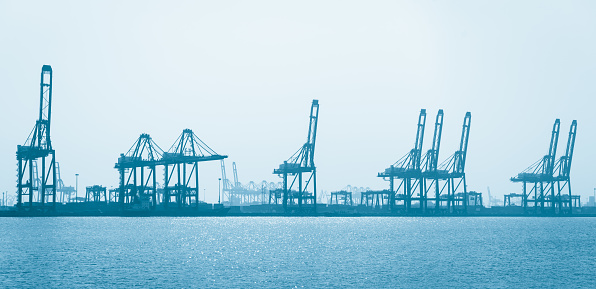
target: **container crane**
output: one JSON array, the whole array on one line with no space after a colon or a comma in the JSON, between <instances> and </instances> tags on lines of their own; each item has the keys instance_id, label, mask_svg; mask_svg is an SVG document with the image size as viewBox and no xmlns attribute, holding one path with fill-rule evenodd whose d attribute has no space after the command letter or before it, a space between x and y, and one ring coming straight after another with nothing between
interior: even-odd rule
<instances>
[{"instance_id":1,"label":"container crane","mask_svg":"<svg viewBox=\"0 0 596 289\"><path fill-rule=\"evenodd\" d=\"M232 202L233 197L231 193L232 187L230 180L227 178L224 159L221 159L220 161L222 177L221 176L222 186L222 192L224 196L224 201L227 196L228 203L233 206L233 200Z\"/></svg>"},{"instance_id":2,"label":"container crane","mask_svg":"<svg viewBox=\"0 0 596 289\"><path fill-rule=\"evenodd\" d=\"M543 157L527 168L516 176L511 178L510 180L515 183L521 182L523 186L522 199L522 205L526 211L531 203L535 211L537 211L539 205L541 212L544 212L546 206L550 206L554 212L554 204L553 202L555 198L554 187L555 180L553 176L555 161L557 147L559 136L560 124L560 120L556 119L553 125L548 154ZM527 185L528 183L532 185L531 191L527 191Z\"/></svg>"},{"instance_id":3,"label":"container crane","mask_svg":"<svg viewBox=\"0 0 596 289\"><path fill-rule=\"evenodd\" d=\"M559 210L562 210L566 205L569 210L569 213L572 213L572 209L574 206L574 201L575 199L579 205L579 196L573 196L571 192L570 173L574 150L577 127L577 121L573 119L569 132L565 155L560 158L555 165L554 173L559 175L554 177L557 184L557 194L556 199ZM562 195L562 192L566 186L568 190L568 196Z\"/></svg>"},{"instance_id":4,"label":"container crane","mask_svg":"<svg viewBox=\"0 0 596 289\"><path fill-rule=\"evenodd\" d=\"M432 148L428 150L423 160L424 166L422 174L424 178L423 185L424 191L424 207L427 207L428 196L429 192L434 188L435 211L440 209L440 195L439 184L438 163L442 132L444 114L442 109L440 109L437 114L434 130ZM429 180L431 184L427 184Z\"/></svg>"},{"instance_id":5,"label":"container crane","mask_svg":"<svg viewBox=\"0 0 596 289\"><path fill-rule=\"evenodd\" d=\"M157 195L156 166L159 165L164 152L152 139L148 134L141 134L140 136L131 147L126 154L121 154L115 167L119 172L119 182L118 201L123 207L125 204L132 205L136 204L140 205L144 208L155 207L157 204ZM149 169L146 175L145 168Z\"/></svg>"},{"instance_id":6,"label":"container crane","mask_svg":"<svg viewBox=\"0 0 596 289\"><path fill-rule=\"evenodd\" d=\"M197 208L199 205L199 162L218 160L223 160L228 156L218 154L205 143L190 129L184 129L182 133L177 139L167 152L163 153L163 157L161 162L165 167L164 206L168 206L172 202L171 197L175 197L175 201L179 207L190 206L194 203ZM173 174L176 173L175 184L171 186Z\"/></svg>"},{"instance_id":7,"label":"container crane","mask_svg":"<svg viewBox=\"0 0 596 289\"><path fill-rule=\"evenodd\" d=\"M307 142L295 153L287 160L278 167L273 173L278 175L283 178L283 184L282 193L284 209L287 211L289 206L298 205L299 208L302 208L303 204L311 204L316 213L316 200L317 196L316 179L316 167L314 161L315 146L318 121L319 105L318 100L313 100L310 111L309 126ZM298 191L291 191L297 181ZM312 193L307 191L308 187L312 181ZM293 177L291 184L288 184L288 176ZM303 174L307 174L307 180L303 181Z\"/></svg>"},{"instance_id":8,"label":"container crane","mask_svg":"<svg viewBox=\"0 0 596 289\"><path fill-rule=\"evenodd\" d=\"M238 179L238 175L237 171L236 164L234 161L232 164L233 169L234 185L236 187L240 187L242 186Z\"/></svg>"},{"instance_id":9,"label":"container crane","mask_svg":"<svg viewBox=\"0 0 596 289\"><path fill-rule=\"evenodd\" d=\"M465 170L468 148L469 136L471 125L471 113L467 112L464 118L462 128L462 132L460 140L459 149L454 154L441 164L438 172L441 178L447 179L447 203L448 211L451 212L452 208L461 205L464 213L467 212L468 202L468 195L466 181ZM463 193L457 194L457 190L463 185Z\"/></svg>"},{"instance_id":10,"label":"container crane","mask_svg":"<svg viewBox=\"0 0 596 289\"><path fill-rule=\"evenodd\" d=\"M33 208L34 191L40 194L39 200L40 206L45 207L48 203L54 210L56 201L56 170L55 151L52 146L50 135L51 122L52 86L53 71L50 65L43 65L41 72L40 89L40 103L39 116L34 128L24 145L18 145L16 155L18 163L17 186L17 207L20 209ZM34 187L33 164L34 160L41 160L41 182L39 187Z\"/></svg>"},{"instance_id":11,"label":"container crane","mask_svg":"<svg viewBox=\"0 0 596 289\"><path fill-rule=\"evenodd\" d=\"M60 193L60 202L62 203L66 202L70 202L73 194L75 193L75 188L71 186L66 186L61 178L61 172L59 164L59 162L56 162L57 187L57 192Z\"/></svg>"},{"instance_id":12,"label":"container crane","mask_svg":"<svg viewBox=\"0 0 596 289\"><path fill-rule=\"evenodd\" d=\"M426 119L426 110L422 109L419 115L417 127L416 138L414 148L388 168L381 172L377 176L389 181L390 185L390 202L389 209L394 210L398 202L403 204L405 212L410 212L412 200L419 200L421 208L424 210L424 195L423 178L421 168L421 160L423 141ZM395 179L399 179L399 184L396 189L394 183ZM414 194L418 189L419 197L415 199Z\"/></svg>"}]
</instances>

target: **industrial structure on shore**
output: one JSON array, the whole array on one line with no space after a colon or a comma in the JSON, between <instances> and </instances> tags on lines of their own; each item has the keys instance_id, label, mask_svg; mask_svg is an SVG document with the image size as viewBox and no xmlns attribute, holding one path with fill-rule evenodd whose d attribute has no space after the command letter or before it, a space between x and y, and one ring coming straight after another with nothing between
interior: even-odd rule
<instances>
[{"instance_id":1,"label":"industrial structure on shore","mask_svg":"<svg viewBox=\"0 0 596 289\"><path fill-rule=\"evenodd\" d=\"M40 101L39 116L33 129L26 141L24 145L18 145L16 155L18 163L17 186L17 207L21 208L34 206L34 199L37 195L37 201L35 205L42 207L54 207L56 202L57 181L55 151L52 146L50 135L51 121L52 87L52 80L53 74L51 66L44 65L41 72L40 91ZM41 178L37 180L37 161L41 161Z\"/></svg>"},{"instance_id":2,"label":"industrial structure on shore","mask_svg":"<svg viewBox=\"0 0 596 289\"><path fill-rule=\"evenodd\" d=\"M18 164L16 208L22 212L56 212L56 204L82 207L92 210L94 206L102 206L102 210L111 208L113 212L144 211L195 212L216 207L200 201L199 174L199 162L220 161L221 169L219 207L251 208L256 213L280 212L284 214L320 214L320 208L324 208L325 213L342 212L382 212L393 215L462 215L485 210L481 193L467 190L465 168L472 115L469 111L464 116L459 146L451 156L439 163L444 113L442 109L438 111L435 120L431 147L424 154L423 147L427 113L425 109L421 109L418 119L414 147L401 158L376 175L389 183L389 188L384 190L348 186L330 193L328 204L317 203L317 169L315 165L315 149L320 101L314 99L311 104L307 140L292 156L274 169L273 173L281 178L281 182L249 182L244 185L239 181L236 163L232 162L233 182L227 178L224 160L228 156L218 154L189 129L185 129L167 151L162 150L148 134L141 134L126 153L121 153L114 167L119 173L118 186L112 190L100 185L87 186L84 198L76 198L76 188L65 185L60 176L60 167L50 137L52 98L52 67L44 65L41 72L39 117L24 145L18 145L16 155ZM579 195L572 195L570 177L576 135L577 121L571 123L565 154L557 160L556 153L559 135L560 122L558 118L554 123L548 154L510 180L522 184L522 192L505 195L503 208L521 208L521 214L552 215L572 214L580 205ZM67 204L73 200L81 201L75 204ZM518 207L514 199L521 199Z\"/></svg>"},{"instance_id":3,"label":"industrial structure on shore","mask_svg":"<svg viewBox=\"0 0 596 289\"><path fill-rule=\"evenodd\" d=\"M123 205L139 205L144 208L155 208L159 202L165 207L173 206L182 207L199 207L199 162L222 160L228 156L219 155L194 134L192 130L186 128L166 153L147 134L142 134L133 145L126 154L121 154L115 167L120 173L118 196L118 202ZM164 171L164 181L163 194L158 197L157 176L156 168L163 165Z\"/></svg>"},{"instance_id":4,"label":"industrial structure on shore","mask_svg":"<svg viewBox=\"0 0 596 289\"><path fill-rule=\"evenodd\" d=\"M270 189L275 189L279 186L274 183L269 183L265 181L258 183L251 181L248 184L244 185L239 181L237 169L235 161L232 163L233 173L233 183L227 178L224 160L222 158L221 162L222 184L222 194L223 204L229 206L236 206L259 205L264 204L267 196Z\"/></svg>"},{"instance_id":5,"label":"industrial structure on shore","mask_svg":"<svg viewBox=\"0 0 596 289\"><path fill-rule=\"evenodd\" d=\"M505 195L504 206L512 206L512 198L521 198L521 204L524 210L536 213L540 213L567 214L572 213L574 207L580 207L580 197L571 193L570 173L576 135L577 125L577 121L573 120L570 127L565 154L558 160L556 160L556 152L559 138L560 120L556 119L553 126L548 154L543 157L514 177L511 178L511 182L522 183L522 193L518 194L514 193ZM528 191L528 183L531 187ZM563 192L566 188L567 193Z\"/></svg>"},{"instance_id":6,"label":"industrial structure on shore","mask_svg":"<svg viewBox=\"0 0 596 289\"><path fill-rule=\"evenodd\" d=\"M437 214L452 213L460 214L467 213L469 198L466 186L465 168L471 120L471 113L467 112L464 118L459 149L443 162L439 164L439 156L444 114L442 109L438 111L435 122L432 146L425 154L422 153L426 119L426 110L422 109L419 115L414 146L410 151L388 168L377 174L382 178L389 181L389 190L377 191L372 191L365 194L366 205L371 199L372 205L381 206L387 206L390 210L407 214L411 212Z\"/></svg>"},{"instance_id":7,"label":"industrial structure on shore","mask_svg":"<svg viewBox=\"0 0 596 289\"><path fill-rule=\"evenodd\" d=\"M310 111L309 125L307 142L287 160L282 163L273 173L283 177L283 188L269 192L277 205L278 199L281 197L284 210L290 209L304 211L304 210L316 212L317 202L316 167L314 163L315 144L317 131L319 108L318 100L313 100ZM312 192L308 191L310 183L312 186ZM306 178L302 177L305 173ZM287 183L290 181L289 176L291 179L291 183Z\"/></svg>"}]
</instances>

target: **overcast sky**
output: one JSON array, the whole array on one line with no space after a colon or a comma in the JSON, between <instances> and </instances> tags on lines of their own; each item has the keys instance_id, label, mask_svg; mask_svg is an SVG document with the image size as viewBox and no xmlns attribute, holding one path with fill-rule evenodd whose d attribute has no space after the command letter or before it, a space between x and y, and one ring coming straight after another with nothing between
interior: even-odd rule
<instances>
[{"instance_id":1,"label":"overcast sky","mask_svg":"<svg viewBox=\"0 0 596 289\"><path fill-rule=\"evenodd\" d=\"M413 148L418 114L423 107L428 113L424 150L431 148L433 120L439 108L445 111L441 161L457 150L465 111L473 113L466 170L468 189L486 193L487 186L495 196L521 191L521 186L508 180L547 153L553 120L561 118L561 135L557 156L563 155L571 120L578 120L576 149L571 173L573 189L585 202L596 186L595 175L596 118L594 97L596 90L596 1L159 1L0 1L0 191L16 192L16 146L24 143L37 118L39 102L39 75L42 65L50 64L54 70L52 140L65 184L75 186L75 173L79 173L79 194L89 185L117 186L118 176L114 164L142 133L148 133L166 151L185 128L190 128L217 153L228 155L228 175L231 179L231 162L236 161L241 183L281 180L271 172L306 141L309 109L313 98L321 101L315 161L318 168L318 188L329 192L349 185L384 190L389 184L375 176ZM217 201L219 162L201 164L201 194L205 188L207 202Z\"/></svg>"}]
</instances>

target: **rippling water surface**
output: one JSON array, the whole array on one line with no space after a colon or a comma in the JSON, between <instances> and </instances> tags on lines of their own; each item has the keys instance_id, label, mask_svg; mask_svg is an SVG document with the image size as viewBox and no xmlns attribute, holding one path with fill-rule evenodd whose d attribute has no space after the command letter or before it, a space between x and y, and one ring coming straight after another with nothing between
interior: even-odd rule
<instances>
[{"instance_id":1,"label":"rippling water surface","mask_svg":"<svg viewBox=\"0 0 596 289\"><path fill-rule=\"evenodd\" d=\"M265 217L249 218L0 218L0 287L70 288L75 287L118 287L219 288L368 287L372 288L455 287L459 288L538 287L554 288L569 287L596 288L596 218L284 218Z\"/></svg>"}]
</instances>

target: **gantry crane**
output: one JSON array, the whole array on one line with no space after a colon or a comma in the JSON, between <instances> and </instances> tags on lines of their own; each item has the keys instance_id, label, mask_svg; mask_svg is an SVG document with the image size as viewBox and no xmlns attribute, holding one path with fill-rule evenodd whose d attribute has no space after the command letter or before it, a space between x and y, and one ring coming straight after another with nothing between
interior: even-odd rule
<instances>
[{"instance_id":1,"label":"gantry crane","mask_svg":"<svg viewBox=\"0 0 596 289\"><path fill-rule=\"evenodd\" d=\"M59 202L62 203L64 202L64 194L65 196L64 188L65 186L63 181L61 178L60 167L59 162L56 162L56 172L57 178L56 187L57 193L61 194L60 195L60 198Z\"/></svg>"},{"instance_id":2,"label":"gantry crane","mask_svg":"<svg viewBox=\"0 0 596 289\"><path fill-rule=\"evenodd\" d=\"M237 168L235 162L232 162L233 174L234 181L233 185L230 190L230 203L236 205L244 205L258 202L257 198L262 194L256 189L256 184L251 181L245 186L239 181Z\"/></svg>"},{"instance_id":3,"label":"gantry crane","mask_svg":"<svg viewBox=\"0 0 596 289\"><path fill-rule=\"evenodd\" d=\"M442 109L440 109L437 114L434 129L432 148L428 150L423 160L424 165L422 174L423 176L423 185L425 198L423 201L425 208L427 205L427 201L431 199L428 198L429 192L434 189L435 209L438 211L440 207L440 196L439 181L440 181L438 169L438 164L441 140L443 123L444 114Z\"/></svg>"},{"instance_id":4,"label":"gantry crane","mask_svg":"<svg viewBox=\"0 0 596 289\"><path fill-rule=\"evenodd\" d=\"M555 169L554 172L559 174L555 178L557 185L557 193L556 200L560 210L567 206L569 213L572 213L572 209L574 206L574 198L579 204L579 196L573 196L571 192L570 173L574 149L577 126L577 121L573 119L569 132L565 155L560 158L555 165ZM566 186L568 190L568 196L562 195L562 191Z\"/></svg>"},{"instance_id":5,"label":"gantry crane","mask_svg":"<svg viewBox=\"0 0 596 289\"><path fill-rule=\"evenodd\" d=\"M223 198L223 203L231 206L246 205L263 204L265 199L264 195L269 191L269 183L265 181L258 183L251 181L244 185L239 181L237 166L235 162L232 162L234 182L233 183L227 178L224 161L222 159L221 164L222 179L223 183L222 189L224 200Z\"/></svg>"},{"instance_id":6,"label":"gantry crane","mask_svg":"<svg viewBox=\"0 0 596 289\"><path fill-rule=\"evenodd\" d=\"M43 65L41 72L40 91L40 103L39 116L34 128L23 146L18 145L16 155L18 163L17 186L17 207L21 209L33 207L33 200L34 192L39 192L39 205L43 207L49 203L55 209L56 197L56 188L55 151L52 146L50 137L51 119L52 89L52 81L53 73L50 65ZM41 158L41 182L39 188L33 185L34 180L33 171L33 162Z\"/></svg>"},{"instance_id":7,"label":"gantry crane","mask_svg":"<svg viewBox=\"0 0 596 289\"><path fill-rule=\"evenodd\" d=\"M61 178L61 172L59 164L59 162L56 162L57 187L56 190L58 191L56 192L60 194L60 202L62 203L66 202L70 202L72 198L72 196L75 192L75 188L71 186L66 186Z\"/></svg>"},{"instance_id":8,"label":"gantry crane","mask_svg":"<svg viewBox=\"0 0 596 289\"><path fill-rule=\"evenodd\" d=\"M414 148L388 168L383 171L385 172L378 173L378 177L381 177L386 180L388 179L390 184L390 203L389 208L393 211L398 205L403 204L405 212L410 212L412 205L412 200L416 200L420 201L421 210L424 210L424 196L423 178L421 168L421 160L425 126L426 120L426 110L422 109L419 115L417 127L416 138ZM395 179L400 180L396 189L394 183ZM417 190L419 193L419 197L415 197L414 194Z\"/></svg>"},{"instance_id":9,"label":"gantry crane","mask_svg":"<svg viewBox=\"0 0 596 289\"><path fill-rule=\"evenodd\" d=\"M459 149L452 155L439 165L439 169L437 169L438 179L446 180L446 182L438 193L437 202L440 202L440 197L446 186L447 192L447 209L450 213L455 209L462 209L458 211L467 212L468 204L468 196L465 172L465 167L467 156L469 136L471 124L471 113L467 112L464 118L462 128L462 132L460 140ZM463 192L461 193L457 193L461 185Z\"/></svg>"},{"instance_id":10,"label":"gantry crane","mask_svg":"<svg viewBox=\"0 0 596 289\"><path fill-rule=\"evenodd\" d=\"M555 197L554 186L555 180L553 176L557 146L558 142L560 126L560 120L556 119L553 125L548 154L544 156L516 176L511 178L511 181L515 183L521 182L523 186L522 197L522 204L525 210L529 210L529 203L533 206L536 212L539 206L542 213L546 207L550 206L554 212L554 202ZM531 191L527 191L527 183L532 185Z\"/></svg>"},{"instance_id":11,"label":"gantry crane","mask_svg":"<svg viewBox=\"0 0 596 289\"><path fill-rule=\"evenodd\" d=\"M232 162L233 176L233 183L230 192L230 204L237 205L242 205L245 199L245 196L247 192L243 186L242 185L238 178L238 174L236 164L235 162Z\"/></svg>"},{"instance_id":12,"label":"gantry crane","mask_svg":"<svg viewBox=\"0 0 596 289\"><path fill-rule=\"evenodd\" d=\"M156 166L160 165L161 159L164 153L162 149L154 142L148 134L141 134L126 154L121 154L115 167L119 172L119 181L118 202L123 206L126 204L131 205L135 204L140 205L144 208L150 207L154 208L157 204L157 193ZM145 174L145 168L149 170Z\"/></svg>"},{"instance_id":13,"label":"gantry crane","mask_svg":"<svg viewBox=\"0 0 596 289\"><path fill-rule=\"evenodd\" d=\"M262 181L260 185L253 181L249 181L246 185L242 187L242 195L241 204L258 204L263 202L264 187L262 185Z\"/></svg>"},{"instance_id":14,"label":"gantry crane","mask_svg":"<svg viewBox=\"0 0 596 289\"><path fill-rule=\"evenodd\" d=\"M175 201L179 207L192 205L194 203L197 208L199 205L199 162L218 160L222 160L228 157L225 155L219 155L189 129L185 129L167 152L163 154L162 162L165 166L164 206L168 206L172 202L171 198L175 196ZM176 173L175 185L171 185L173 174Z\"/></svg>"},{"instance_id":15,"label":"gantry crane","mask_svg":"<svg viewBox=\"0 0 596 289\"><path fill-rule=\"evenodd\" d=\"M223 186L222 191L225 197L227 197L227 203L231 206L240 205L244 202L242 197L245 192L245 190L240 182L239 182L237 170L235 162L232 162L233 174L233 178L234 182L233 183L228 179L226 174L224 161L222 159L221 164L222 176ZM226 198L224 198L224 203L225 201Z\"/></svg>"},{"instance_id":16,"label":"gantry crane","mask_svg":"<svg viewBox=\"0 0 596 289\"><path fill-rule=\"evenodd\" d=\"M235 162L232 162L233 172L234 182L234 186L236 187L240 187L241 185L241 184L238 179L238 175L237 171L236 164Z\"/></svg>"},{"instance_id":17,"label":"gantry crane","mask_svg":"<svg viewBox=\"0 0 596 289\"><path fill-rule=\"evenodd\" d=\"M570 129L565 154L557 160L555 159L559 134L560 122L557 118L554 123L549 148L549 153L531 166L510 180L514 182L520 182L523 184L522 203L524 210L529 211L531 205L536 214L539 208L541 213L549 212L552 213L572 213L572 208L579 205L579 196L572 196L570 178L570 172L575 142L577 126L577 121L573 119ZM567 195L561 194L566 187L568 191ZM528 182L532 187L528 193L527 189Z\"/></svg>"},{"instance_id":18,"label":"gantry crane","mask_svg":"<svg viewBox=\"0 0 596 289\"><path fill-rule=\"evenodd\" d=\"M313 100L311 105L309 126L307 142L295 153L277 169L275 169L273 173L283 177L283 185L282 192L284 210L288 210L289 206L297 205L301 208L305 204L311 204L316 212L316 197L317 192L316 185L316 167L314 161L315 145L318 120L319 106L318 100ZM296 181L298 186L298 191L291 191ZM305 182L303 179L303 173L310 174ZM293 176L292 182L288 186L288 176ZM312 181L312 193L307 190Z\"/></svg>"},{"instance_id":19,"label":"gantry crane","mask_svg":"<svg viewBox=\"0 0 596 289\"><path fill-rule=\"evenodd\" d=\"M225 167L224 159L220 160L220 161L222 177L221 178L222 184L221 191L223 194L223 200L222 200L225 204L225 200L226 198L229 205L233 205L231 190L232 190L232 185L230 181L227 177Z\"/></svg>"},{"instance_id":20,"label":"gantry crane","mask_svg":"<svg viewBox=\"0 0 596 289\"><path fill-rule=\"evenodd\" d=\"M109 201L109 197L107 193L107 188L103 186L99 185L94 185L92 186L87 186L86 188L85 201L88 202L101 202L108 203Z\"/></svg>"}]
</instances>

